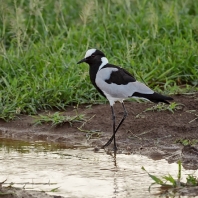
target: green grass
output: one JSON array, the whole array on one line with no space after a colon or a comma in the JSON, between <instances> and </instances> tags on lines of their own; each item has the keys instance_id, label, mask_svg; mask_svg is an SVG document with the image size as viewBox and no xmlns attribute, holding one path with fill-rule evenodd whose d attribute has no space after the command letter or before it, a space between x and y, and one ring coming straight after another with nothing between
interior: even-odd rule
<instances>
[{"instance_id":1,"label":"green grass","mask_svg":"<svg viewBox=\"0 0 198 198\"><path fill-rule=\"evenodd\" d=\"M190 145L196 145L198 142L198 140L196 139L195 139L182 138L178 139L175 141L175 143L179 143L183 145L184 146L190 146L188 145L192 146Z\"/></svg>"},{"instance_id":2,"label":"green grass","mask_svg":"<svg viewBox=\"0 0 198 198\"><path fill-rule=\"evenodd\" d=\"M153 111L157 111L159 112L164 111L168 111L172 113L176 112L175 111L183 109L184 105L183 104L175 103L177 102L173 102L168 105L164 104L165 103L160 103L149 108L148 108L142 112Z\"/></svg>"},{"instance_id":3,"label":"green grass","mask_svg":"<svg viewBox=\"0 0 198 198\"><path fill-rule=\"evenodd\" d=\"M135 75L137 79L143 81L151 87L158 91L166 93L174 93L178 91L178 86L187 84L193 87L193 90L197 90L198 78L198 5L196 1L186 0L174 0L170 1L162 0L113 0L84 0L80 1L74 0L60 0L56 1L50 0L34 0L30 1L20 0L2 0L0 10L0 117L6 120L13 119L16 115L21 113L34 114L41 110L52 108L64 109L68 105L79 103L93 103L104 102L104 99L98 94L90 83L88 75L88 66L84 64L75 65L84 55L88 48L95 48L102 49L111 63L121 65Z\"/></svg>"},{"instance_id":4,"label":"green grass","mask_svg":"<svg viewBox=\"0 0 198 198\"><path fill-rule=\"evenodd\" d=\"M180 103L173 102L168 105L163 103L159 103L151 107L146 108L146 109L135 116L137 118L141 118L145 116L143 114L146 112L151 112L149 111L156 112L161 112L165 111L173 113L175 112L183 109L185 105L184 105Z\"/></svg>"},{"instance_id":5,"label":"green grass","mask_svg":"<svg viewBox=\"0 0 198 198\"><path fill-rule=\"evenodd\" d=\"M51 123L51 125L52 127L64 124L65 123L69 123L71 127L73 123L76 122L81 122L86 121L84 115L82 114L77 114L74 116L67 116L61 115L61 113L59 112L57 112L52 114L50 113L46 114L48 115L43 115L39 114L38 116L34 116L35 120L35 124L37 125L38 124L47 123Z\"/></svg>"},{"instance_id":6,"label":"green grass","mask_svg":"<svg viewBox=\"0 0 198 198\"><path fill-rule=\"evenodd\" d=\"M165 188L165 192L167 193L169 188L169 190L174 189L175 193L178 191L179 193L180 188L185 187L194 187L198 186L198 178L192 174L189 174L186 178L186 183L182 182L181 181L181 173L182 165L181 161L178 161L178 172L177 177L175 180L172 175L169 174L165 176L162 176L162 178L160 178L156 176L151 174L143 167L142 166L142 170L146 172L150 178L154 181L149 187L148 189L150 193L150 191L152 186L155 185L159 185L163 188ZM164 192L160 193L163 194L163 193Z\"/></svg>"}]
</instances>

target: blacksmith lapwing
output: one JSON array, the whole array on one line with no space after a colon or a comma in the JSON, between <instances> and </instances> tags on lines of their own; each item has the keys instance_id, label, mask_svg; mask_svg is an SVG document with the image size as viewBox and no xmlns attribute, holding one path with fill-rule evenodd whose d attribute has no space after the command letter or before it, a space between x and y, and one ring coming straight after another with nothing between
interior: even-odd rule
<instances>
[{"instance_id":1,"label":"blacksmith lapwing","mask_svg":"<svg viewBox=\"0 0 198 198\"><path fill-rule=\"evenodd\" d=\"M136 81L136 79L128 72L124 69L114 65L108 63L108 59L107 59L102 51L95 49L89 49L86 53L84 58L76 64L79 64L85 62L89 65L89 73L91 82L102 95L107 98L110 104L112 113L113 125L113 134L109 141L102 147L104 148L111 144L112 140L114 140L114 149L117 150L115 135L121 125L125 119L127 115L127 111L126 110L123 102L125 99L133 97L146 99L151 101L155 103L162 102L168 104L170 103L166 100L173 100L173 98L156 93L144 84L140 82ZM115 117L113 105L117 101L121 102L124 112L123 117L117 127L115 127Z\"/></svg>"}]
</instances>

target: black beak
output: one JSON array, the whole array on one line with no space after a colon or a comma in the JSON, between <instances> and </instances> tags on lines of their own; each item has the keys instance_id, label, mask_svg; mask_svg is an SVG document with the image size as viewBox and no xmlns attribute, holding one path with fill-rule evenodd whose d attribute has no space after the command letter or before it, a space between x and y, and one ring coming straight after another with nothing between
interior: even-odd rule
<instances>
[{"instance_id":1,"label":"black beak","mask_svg":"<svg viewBox=\"0 0 198 198\"><path fill-rule=\"evenodd\" d=\"M83 59L76 63L79 64L85 62L86 62L86 58Z\"/></svg>"}]
</instances>

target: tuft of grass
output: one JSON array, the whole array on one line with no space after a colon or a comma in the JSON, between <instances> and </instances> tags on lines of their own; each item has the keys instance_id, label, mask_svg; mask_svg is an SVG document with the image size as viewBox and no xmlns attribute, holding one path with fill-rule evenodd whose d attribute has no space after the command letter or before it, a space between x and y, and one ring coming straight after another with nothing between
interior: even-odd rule
<instances>
[{"instance_id":1,"label":"tuft of grass","mask_svg":"<svg viewBox=\"0 0 198 198\"><path fill-rule=\"evenodd\" d=\"M36 126L37 124L48 123L52 123L50 124L54 127L55 126L61 125L65 123L69 123L71 125L75 122L81 122L85 121L85 118L83 114L79 114L74 116L67 116L61 115L61 113L59 112L57 112L52 114L50 113L46 114L48 115L44 115L32 116L35 118L35 122Z\"/></svg>"},{"instance_id":2,"label":"tuft of grass","mask_svg":"<svg viewBox=\"0 0 198 198\"><path fill-rule=\"evenodd\" d=\"M159 112L164 111L168 111L172 113L176 112L175 111L183 109L184 105L183 104L175 103L177 102L173 102L168 105L164 104L165 103L160 103L152 107L146 109L144 112L151 111L157 111Z\"/></svg>"},{"instance_id":3,"label":"tuft of grass","mask_svg":"<svg viewBox=\"0 0 198 198\"><path fill-rule=\"evenodd\" d=\"M189 186L198 186L198 178L193 175L188 175L186 179L187 180L186 185Z\"/></svg>"},{"instance_id":4,"label":"tuft of grass","mask_svg":"<svg viewBox=\"0 0 198 198\"><path fill-rule=\"evenodd\" d=\"M150 193L151 187L151 186L156 185L160 185L162 187L166 187L166 189L170 189L174 188L178 190L179 190L180 187L193 186L198 186L198 178L197 178L193 175L188 175L186 178L186 183L182 182L181 181L181 165L182 167L181 161L178 161L178 174L176 179L174 179L172 175L169 174L165 176L162 176L162 179L154 175L153 175L146 171L147 170L143 167L142 166L142 170L146 172L150 178L154 181L149 187L148 189Z\"/></svg>"},{"instance_id":5,"label":"tuft of grass","mask_svg":"<svg viewBox=\"0 0 198 198\"><path fill-rule=\"evenodd\" d=\"M192 90L197 91L198 80L198 58L197 54L198 48L198 5L196 1L186 0L174 0L170 2L162 0L141 1L135 0L133 2L126 0L120 1L88 0L80 1L66 0L68 1L38 0L27 1L21 0L9 0L1 2L0 13L0 112L0 118L7 120L13 119L19 114L36 114L41 110L56 108L64 110L67 105L83 103L100 103L105 101L90 83L88 72L88 68L85 64L75 65L84 55L87 48L100 48L105 54L111 63L121 65L131 73L139 80L144 82L152 88L160 92L169 93L186 92L179 86L184 85L192 86ZM116 24L111 22L116 20Z\"/></svg>"},{"instance_id":6,"label":"tuft of grass","mask_svg":"<svg viewBox=\"0 0 198 198\"><path fill-rule=\"evenodd\" d=\"M177 140L176 139L175 143L179 143L183 145L183 146L194 145L198 143L198 140L196 139L191 139L191 140L186 138L182 138Z\"/></svg>"},{"instance_id":7,"label":"tuft of grass","mask_svg":"<svg viewBox=\"0 0 198 198\"><path fill-rule=\"evenodd\" d=\"M136 118L138 118L142 117L142 114L149 111L157 112L168 111L172 113L176 112L174 111L182 110L184 107L184 105L180 103L173 102L168 105L163 103L158 103L158 104L148 108L143 111L137 115L136 114Z\"/></svg>"}]
</instances>

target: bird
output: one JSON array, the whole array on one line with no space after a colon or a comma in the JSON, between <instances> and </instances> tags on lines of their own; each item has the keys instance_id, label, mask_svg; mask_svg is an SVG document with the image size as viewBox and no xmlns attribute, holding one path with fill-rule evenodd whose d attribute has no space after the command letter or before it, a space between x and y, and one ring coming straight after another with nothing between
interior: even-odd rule
<instances>
[{"instance_id":1,"label":"bird","mask_svg":"<svg viewBox=\"0 0 198 198\"><path fill-rule=\"evenodd\" d=\"M114 140L114 150L117 151L116 136L115 138L116 133L126 118L128 114L124 104L124 100L131 98L139 98L148 100L152 102L157 103L162 102L170 105L169 100L174 100L171 97L159 94L151 89L143 83L138 81L127 71L123 68L109 63L105 55L102 51L92 48L94 49L88 49L83 59L76 63L78 64L83 63L87 63L89 66L89 73L90 79L95 88L99 91L100 94L106 98L109 102L111 109L112 119L113 123L113 134L106 144L101 147L104 148L110 145ZM118 101L122 104L123 112L123 116L117 127L115 122L116 118L113 105Z\"/></svg>"}]
</instances>

